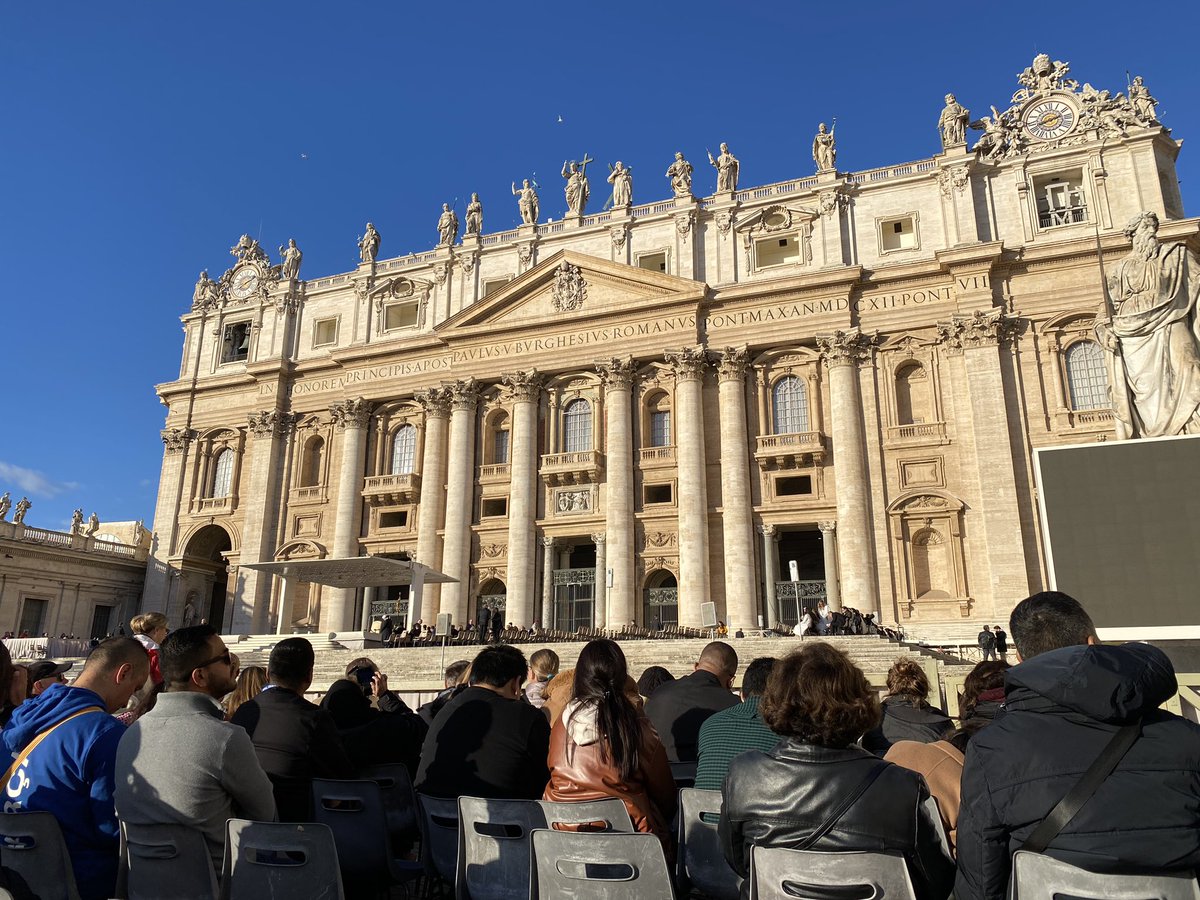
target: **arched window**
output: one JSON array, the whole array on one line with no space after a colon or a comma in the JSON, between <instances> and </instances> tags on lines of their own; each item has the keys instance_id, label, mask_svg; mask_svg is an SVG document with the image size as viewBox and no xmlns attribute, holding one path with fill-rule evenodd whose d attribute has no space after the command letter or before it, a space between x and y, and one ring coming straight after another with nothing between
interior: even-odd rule
<instances>
[{"instance_id":1,"label":"arched window","mask_svg":"<svg viewBox=\"0 0 1200 900\"><path fill-rule=\"evenodd\" d=\"M409 474L413 472L416 440L416 428L411 425L403 425L394 433L391 466L391 474Z\"/></svg>"},{"instance_id":2,"label":"arched window","mask_svg":"<svg viewBox=\"0 0 1200 900\"><path fill-rule=\"evenodd\" d=\"M646 445L650 447L667 447L671 445L671 414L667 394L659 392L651 399L648 406Z\"/></svg>"},{"instance_id":3,"label":"arched window","mask_svg":"<svg viewBox=\"0 0 1200 900\"><path fill-rule=\"evenodd\" d=\"M1106 366L1102 348L1095 341L1086 340L1073 343L1066 351L1065 362L1072 410L1079 411L1110 408L1111 403L1109 396Z\"/></svg>"},{"instance_id":4,"label":"arched window","mask_svg":"<svg viewBox=\"0 0 1200 900\"><path fill-rule=\"evenodd\" d=\"M234 453L232 449L227 448L220 451L215 460L212 487L210 496L214 498L229 497L231 489L234 461Z\"/></svg>"},{"instance_id":5,"label":"arched window","mask_svg":"<svg viewBox=\"0 0 1200 900\"><path fill-rule=\"evenodd\" d=\"M809 429L809 414L806 385L799 377L789 375L778 380L772 389L773 407L773 433L778 434L806 433Z\"/></svg>"},{"instance_id":6,"label":"arched window","mask_svg":"<svg viewBox=\"0 0 1200 900\"><path fill-rule=\"evenodd\" d=\"M586 399L575 399L566 406L563 414L564 432L564 452L582 452L592 450L592 421L590 404Z\"/></svg>"},{"instance_id":7,"label":"arched window","mask_svg":"<svg viewBox=\"0 0 1200 900\"><path fill-rule=\"evenodd\" d=\"M324 440L320 437L313 437L306 443L302 462L300 487L318 486L321 482L324 453Z\"/></svg>"},{"instance_id":8,"label":"arched window","mask_svg":"<svg viewBox=\"0 0 1200 900\"><path fill-rule=\"evenodd\" d=\"M911 362L898 369L895 376L897 415L897 425L923 424L932 420L928 374L919 363Z\"/></svg>"},{"instance_id":9,"label":"arched window","mask_svg":"<svg viewBox=\"0 0 1200 900\"><path fill-rule=\"evenodd\" d=\"M501 412L492 422L492 444L491 463L497 465L504 465L510 463L511 441L511 435L509 417Z\"/></svg>"}]
</instances>

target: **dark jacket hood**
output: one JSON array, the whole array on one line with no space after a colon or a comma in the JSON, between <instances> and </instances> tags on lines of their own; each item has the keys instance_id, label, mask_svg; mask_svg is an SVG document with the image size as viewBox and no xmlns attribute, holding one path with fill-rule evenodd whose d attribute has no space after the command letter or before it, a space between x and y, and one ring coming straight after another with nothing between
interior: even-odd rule
<instances>
[{"instance_id":1,"label":"dark jacket hood","mask_svg":"<svg viewBox=\"0 0 1200 900\"><path fill-rule=\"evenodd\" d=\"M41 732L62 721L72 714L94 705L107 713L105 701L97 694L89 689L58 684L54 684L41 694L24 702L16 708L9 723L3 731L3 747L8 751L16 754Z\"/></svg>"},{"instance_id":2,"label":"dark jacket hood","mask_svg":"<svg viewBox=\"0 0 1200 900\"><path fill-rule=\"evenodd\" d=\"M1077 712L1090 719L1113 724L1127 723L1155 709L1177 691L1177 683L1172 664L1162 651L1148 644L1131 643L1117 646L1092 645L1070 647L1043 653L1006 671L1006 705L1009 710L1045 711L1055 707Z\"/></svg>"}]
</instances>

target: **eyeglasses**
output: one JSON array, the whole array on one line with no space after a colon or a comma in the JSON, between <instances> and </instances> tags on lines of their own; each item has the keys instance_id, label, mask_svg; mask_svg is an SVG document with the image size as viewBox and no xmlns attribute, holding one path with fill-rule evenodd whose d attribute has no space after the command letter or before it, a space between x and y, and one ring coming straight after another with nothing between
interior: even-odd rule
<instances>
[{"instance_id":1,"label":"eyeglasses","mask_svg":"<svg viewBox=\"0 0 1200 900\"><path fill-rule=\"evenodd\" d=\"M194 666L193 671L196 669L205 668L214 663L219 661L224 663L228 666L232 666L232 657L230 652L227 648L223 654L214 657L198 665Z\"/></svg>"}]
</instances>

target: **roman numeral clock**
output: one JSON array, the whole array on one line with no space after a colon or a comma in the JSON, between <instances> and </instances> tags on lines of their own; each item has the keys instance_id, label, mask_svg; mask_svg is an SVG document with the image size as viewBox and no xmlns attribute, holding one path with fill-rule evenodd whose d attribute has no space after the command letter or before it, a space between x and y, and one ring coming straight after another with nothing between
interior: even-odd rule
<instances>
[{"instance_id":1,"label":"roman numeral clock","mask_svg":"<svg viewBox=\"0 0 1200 900\"><path fill-rule=\"evenodd\" d=\"M1072 103L1058 96L1034 101L1024 111L1021 117L1022 127L1028 137L1041 142L1056 141L1064 137L1074 129L1078 121L1078 111Z\"/></svg>"}]
</instances>

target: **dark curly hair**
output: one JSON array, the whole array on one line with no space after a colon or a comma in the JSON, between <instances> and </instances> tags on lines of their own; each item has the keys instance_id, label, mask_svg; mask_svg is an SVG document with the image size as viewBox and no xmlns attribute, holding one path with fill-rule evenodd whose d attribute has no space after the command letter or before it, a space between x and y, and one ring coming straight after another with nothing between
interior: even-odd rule
<instances>
[{"instance_id":1,"label":"dark curly hair","mask_svg":"<svg viewBox=\"0 0 1200 900\"><path fill-rule=\"evenodd\" d=\"M980 695L987 691L1003 687L1005 682L1004 672L1010 668L1010 664L1001 660L989 660L978 663L965 678L960 698L960 717L964 722L973 718Z\"/></svg>"},{"instance_id":2,"label":"dark curly hair","mask_svg":"<svg viewBox=\"0 0 1200 900\"><path fill-rule=\"evenodd\" d=\"M771 730L780 735L827 747L840 748L848 746L880 722L881 712L877 697L863 673L844 652L827 643L819 642L809 644L777 661L772 670L760 706L762 718Z\"/></svg>"},{"instance_id":3,"label":"dark curly hair","mask_svg":"<svg viewBox=\"0 0 1200 900\"><path fill-rule=\"evenodd\" d=\"M909 658L899 658L887 672L887 687L889 696L906 699L913 707L924 707L928 705L927 701L931 688L928 678L923 668L916 660Z\"/></svg>"}]
</instances>

